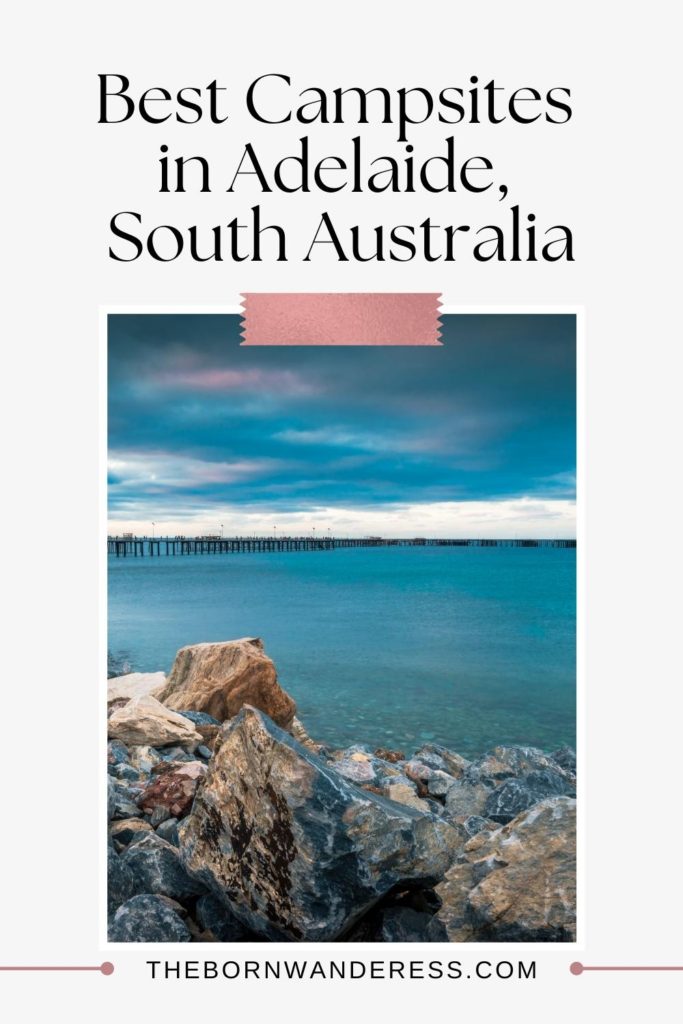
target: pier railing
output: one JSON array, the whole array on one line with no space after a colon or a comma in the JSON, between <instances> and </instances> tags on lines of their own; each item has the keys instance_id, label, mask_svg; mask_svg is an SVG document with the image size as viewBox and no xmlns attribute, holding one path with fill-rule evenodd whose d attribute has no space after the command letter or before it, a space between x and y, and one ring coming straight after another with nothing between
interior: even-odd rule
<instances>
[{"instance_id":1,"label":"pier railing","mask_svg":"<svg viewBox=\"0 0 683 1024\"><path fill-rule=\"evenodd\" d=\"M576 548L576 539L536 539L502 538L490 539L455 538L410 538L404 539L375 537L345 538L328 536L228 537L166 537L108 536L107 541L107 553L119 557L148 557L269 552L312 551L325 551L343 548L392 547L504 547L527 548Z\"/></svg>"}]
</instances>

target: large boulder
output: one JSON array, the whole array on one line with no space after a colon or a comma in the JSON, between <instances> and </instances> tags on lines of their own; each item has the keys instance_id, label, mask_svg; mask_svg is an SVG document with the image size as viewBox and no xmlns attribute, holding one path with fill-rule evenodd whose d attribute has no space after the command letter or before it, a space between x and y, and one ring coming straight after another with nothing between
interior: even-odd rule
<instances>
[{"instance_id":1,"label":"large boulder","mask_svg":"<svg viewBox=\"0 0 683 1024\"><path fill-rule=\"evenodd\" d=\"M446 927L449 941L558 942L575 941L576 897L576 801L564 795L544 800L494 832L482 831L466 844L462 857L447 873L444 881L435 889L443 904L435 916L432 928Z\"/></svg>"},{"instance_id":2,"label":"large boulder","mask_svg":"<svg viewBox=\"0 0 683 1024\"><path fill-rule=\"evenodd\" d=\"M286 729L291 728L296 711L295 701L278 685L275 664L265 653L261 639L246 638L229 642L200 644L184 647L178 651L166 687L158 697L166 706L177 711L199 711L207 713L222 722L235 716L247 704L263 711L278 725Z\"/></svg>"},{"instance_id":3,"label":"large boulder","mask_svg":"<svg viewBox=\"0 0 683 1024\"><path fill-rule=\"evenodd\" d=\"M231 722L223 726L208 773L195 798L192 812L179 827L181 856L188 870L229 906L246 927L271 940L330 941L344 935L362 915L395 886L414 888L431 886L441 878L463 845L457 830L433 816L387 800L353 785L257 710L247 707Z\"/></svg>"},{"instance_id":4,"label":"large boulder","mask_svg":"<svg viewBox=\"0 0 683 1024\"><path fill-rule=\"evenodd\" d=\"M162 747L172 744L177 744L188 750L193 750L202 742L202 738L190 721L161 704L155 697L147 695L134 698L123 707L115 711L108 720L108 734L110 738L119 740L128 746L143 745Z\"/></svg>"},{"instance_id":5,"label":"large boulder","mask_svg":"<svg viewBox=\"0 0 683 1024\"><path fill-rule=\"evenodd\" d=\"M162 896L147 894L142 894L133 897L118 908L109 927L109 940L113 942L191 942L191 934L178 911L182 910L173 901Z\"/></svg>"},{"instance_id":6,"label":"large boulder","mask_svg":"<svg viewBox=\"0 0 683 1024\"><path fill-rule=\"evenodd\" d=\"M132 673L108 679L107 684L107 704L117 701L127 701L137 697L151 695L157 697L164 688L166 683L165 673L161 672L153 673Z\"/></svg>"}]
</instances>

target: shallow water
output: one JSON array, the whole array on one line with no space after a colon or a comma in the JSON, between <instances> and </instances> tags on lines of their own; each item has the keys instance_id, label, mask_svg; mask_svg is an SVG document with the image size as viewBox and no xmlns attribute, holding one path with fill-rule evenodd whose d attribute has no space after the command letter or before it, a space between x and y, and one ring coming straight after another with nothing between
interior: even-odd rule
<instances>
[{"instance_id":1,"label":"shallow water","mask_svg":"<svg viewBox=\"0 0 683 1024\"><path fill-rule=\"evenodd\" d=\"M312 737L335 746L356 742L409 749L434 740L471 757L499 743L524 743L550 750L575 738L575 550L560 549L387 547L288 553L109 559L109 650L138 671L170 670L176 649L187 644L259 635L277 666L281 683L297 701L299 715Z\"/></svg>"}]
</instances>

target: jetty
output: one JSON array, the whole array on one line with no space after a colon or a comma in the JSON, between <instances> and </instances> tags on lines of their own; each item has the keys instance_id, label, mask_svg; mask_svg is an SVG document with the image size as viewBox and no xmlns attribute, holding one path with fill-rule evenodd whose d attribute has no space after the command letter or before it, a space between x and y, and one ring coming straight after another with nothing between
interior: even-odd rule
<instances>
[{"instance_id":1,"label":"jetty","mask_svg":"<svg viewBox=\"0 0 683 1024\"><path fill-rule=\"evenodd\" d=\"M178 536L149 537L125 534L120 536L107 536L107 554L119 557L148 557L237 554L310 551L327 551L345 548L408 547L467 547L488 548L503 547L576 549L576 539L462 538L389 538L372 536L356 538L329 536L250 536L228 537L209 535L196 537Z\"/></svg>"}]
</instances>

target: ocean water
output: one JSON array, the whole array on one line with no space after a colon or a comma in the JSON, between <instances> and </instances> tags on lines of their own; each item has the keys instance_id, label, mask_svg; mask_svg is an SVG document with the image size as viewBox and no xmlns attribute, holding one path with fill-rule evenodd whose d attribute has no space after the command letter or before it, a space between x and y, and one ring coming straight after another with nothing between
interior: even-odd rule
<instances>
[{"instance_id":1,"label":"ocean water","mask_svg":"<svg viewBox=\"0 0 683 1024\"><path fill-rule=\"evenodd\" d=\"M440 743L471 757L501 743L531 744L549 750L575 741L575 605L576 551L563 549L469 548L388 548L307 552L109 559L109 651L136 671L170 670L177 648L193 643L259 635L277 665L280 681L297 701L300 717L313 738L337 747L356 742L412 750L427 740Z\"/></svg>"}]
</instances>

